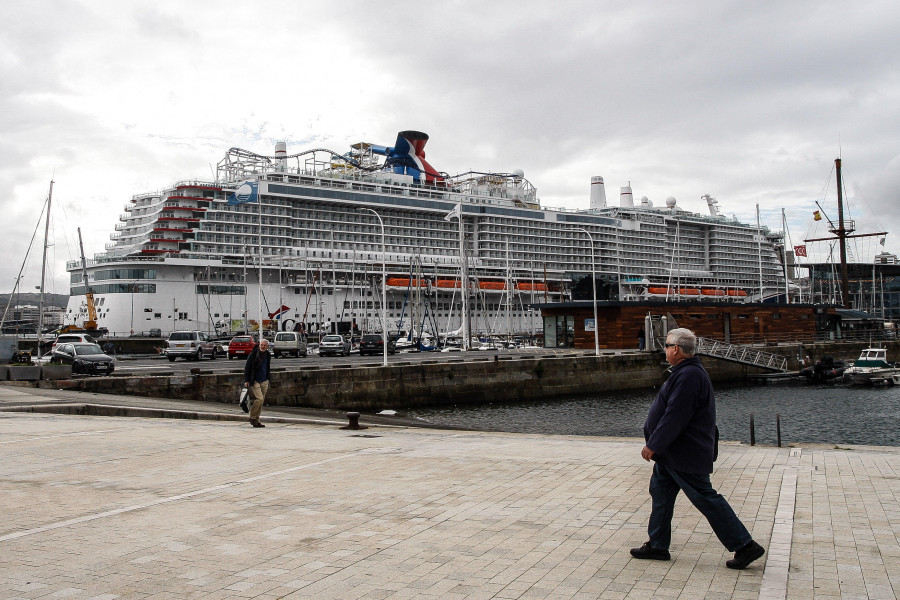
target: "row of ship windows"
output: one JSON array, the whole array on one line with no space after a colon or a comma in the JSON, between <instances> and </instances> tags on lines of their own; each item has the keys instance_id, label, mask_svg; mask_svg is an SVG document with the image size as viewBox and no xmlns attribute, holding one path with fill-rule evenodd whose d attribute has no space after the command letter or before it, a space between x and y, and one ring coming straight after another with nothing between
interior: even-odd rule
<instances>
[{"instance_id":1,"label":"row of ship windows","mask_svg":"<svg viewBox=\"0 0 900 600\"><path fill-rule=\"evenodd\" d=\"M683 256L674 259L659 258L656 254L648 252L648 256L628 254L621 254L618 258L631 269L692 268L699 270L718 270L719 261L711 258L708 260L701 256L693 259ZM350 252L342 252L340 247L334 252L322 252L321 259L368 260L381 260L380 248L368 247ZM566 254L558 252L554 254L559 260L547 261L545 252L532 250L535 259L559 269L570 270L576 266L583 267L583 255L579 253L569 254L569 260L565 260ZM241 256L247 253L247 246L223 246L208 244L197 244L193 250L202 253L221 253ZM731 271L742 272L759 271L759 263L755 256L749 256L745 259L730 258L725 266ZM502 266L507 258L506 248L497 251L479 250L477 257L483 260L491 260ZM429 247L389 247L389 260L397 260L396 254L423 254L423 249L438 248L430 245ZM520 265L528 263L529 249L515 248L509 252L517 257L516 263ZM279 248L273 244L264 244L265 254L291 256L287 248ZM614 252L598 252L597 261L602 264L616 262L617 257ZM763 263L763 270L767 273L778 273L781 269L776 265ZM453 257L445 257L445 262L453 262ZM450 246L451 254L455 248ZM647 256L656 258L647 260ZM309 257L316 257L314 252Z\"/></svg>"},{"instance_id":2,"label":"row of ship windows","mask_svg":"<svg viewBox=\"0 0 900 600\"><path fill-rule=\"evenodd\" d=\"M358 222L360 225L344 225L341 218L317 218L313 216L295 225L276 223L264 218L264 235L296 237L293 232L300 231L313 238L329 239L338 232L362 233L374 236L380 235L380 228L366 220L348 219L347 222ZM470 222L468 229L477 237L488 234L494 234L514 239L547 238L577 240L584 237L581 232L566 231L567 224L561 222L557 231L548 234L546 227L529 227L507 224L477 224L474 228ZM433 220L399 219L395 221L387 218L385 225L386 234L390 236L401 236L412 233L418 236L425 234L428 238L453 238L457 236L457 228ZM756 242L744 236L710 236L708 242L701 237L682 234L677 245L682 248L702 248L726 245L726 250L737 247L749 249L759 247ZM211 227L201 229L219 232L258 234L259 228L256 219L226 219L217 221L207 220L203 224ZM648 240L636 240L618 235L615 231L594 229L593 233L595 244L612 243L625 245L632 244L646 244ZM666 234L665 239L657 239L658 243L675 246L675 236ZM236 226L230 225L229 221L246 224ZM330 221L333 226L326 228L322 226ZM653 234L652 239L661 237Z\"/></svg>"},{"instance_id":3,"label":"row of ship windows","mask_svg":"<svg viewBox=\"0 0 900 600\"><path fill-rule=\"evenodd\" d=\"M132 281L142 279L156 279L156 269L111 269L107 270L98 270L93 273L93 281L116 280L130 280ZM83 282L83 274L79 271L70 273L70 283L74 284Z\"/></svg>"},{"instance_id":4,"label":"row of ship windows","mask_svg":"<svg viewBox=\"0 0 900 600\"><path fill-rule=\"evenodd\" d=\"M309 239L288 235L289 231L264 231L263 240L264 245L271 246L354 249L364 243L357 238L348 240L346 236L330 235L320 240L317 232ZM561 245L590 251L590 246L586 240L546 237L543 245L536 243L534 239L523 242L520 237L511 244L511 251L518 253L525 252L544 252L548 246L555 248ZM677 254L685 256L694 255L700 257L708 255L712 258L720 257L724 260L732 260L735 255L749 254L753 247L744 245L733 245L727 248L708 248L692 244L686 244L677 246ZM418 235L401 237L392 235L386 236L386 243L389 247L404 246L414 242L416 248L421 247L423 239L428 239L430 248L454 248L458 246L456 236L449 235L433 236L424 236ZM248 231L245 237L220 233L198 232L196 240L224 244L243 242L250 246L258 243L258 232ZM597 250L618 251L623 257L630 253L657 254L659 250L646 242L619 243L614 245L594 242L594 246ZM474 245L481 249L506 249L505 239L495 241L475 238ZM366 232L371 236L365 250L380 250L380 236L372 232Z\"/></svg>"},{"instance_id":5,"label":"row of ship windows","mask_svg":"<svg viewBox=\"0 0 900 600\"><path fill-rule=\"evenodd\" d=\"M295 230L306 231L312 239L333 240L349 239L343 233L356 234L349 242L356 243L359 235L364 234L376 239L381 233L370 224L345 226L339 223L332 229L312 229L300 226L295 228L264 225L263 236L278 237L294 241L298 239ZM561 238L576 243L583 241L583 233L562 230L549 234L543 229L492 225L474 228L478 231L473 237L477 240L492 233L516 240L541 241L556 245ZM729 255L758 249L757 243L733 236L724 237L720 240L710 239L708 243L685 236L676 245L680 252L695 252L716 251ZM414 223L405 223L401 231L390 231L386 224L386 232L393 244L406 237L410 237L443 240L439 245L449 247L455 244L457 232L443 228L427 227L434 222L422 221L417 227ZM622 248L639 245L644 246L652 245L654 240L636 240L620 237L610 232L593 232L595 246L614 245ZM251 237L259 235L258 224L248 221L245 226L207 222L201 225L212 225L211 229L192 227L201 231L211 231L229 233ZM667 238L657 242L675 248L675 240ZM232 242L227 235L224 240L217 234L214 241ZM181 241L173 237L172 242ZM722 243L727 243L727 247L721 247Z\"/></svg>"}]
</instances>

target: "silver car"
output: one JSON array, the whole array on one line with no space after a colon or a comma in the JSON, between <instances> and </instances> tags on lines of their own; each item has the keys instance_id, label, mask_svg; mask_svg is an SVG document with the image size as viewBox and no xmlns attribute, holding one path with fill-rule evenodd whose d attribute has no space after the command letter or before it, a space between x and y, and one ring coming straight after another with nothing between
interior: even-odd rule
<instances>
[{"instance_id":1,"label":"silver car","mask_svg":"<svg viewBox=\"0 0 900 600\"><path fill-rule=\"evenodd\" d=\"M318 352L320 356L326 356L330 355L337 356L349 356L351 347L350 342L340 335L325 335L322 339L319 345Z\"/></svg>"},{"instance_id":2,"label":"silver car","mask_svg":"<svg viewBox=\"0 0 900 600\"><path fill-rule=\"evenodd\" d=\"M167 341L166 354L170 362L174 362L179 356L189 360L200 360L205 356L215 360L217 353L217 348L218 344L212 341L210 337L204 332L198 331L174 331L169 337Z\"/></svg>"}]
</instances>

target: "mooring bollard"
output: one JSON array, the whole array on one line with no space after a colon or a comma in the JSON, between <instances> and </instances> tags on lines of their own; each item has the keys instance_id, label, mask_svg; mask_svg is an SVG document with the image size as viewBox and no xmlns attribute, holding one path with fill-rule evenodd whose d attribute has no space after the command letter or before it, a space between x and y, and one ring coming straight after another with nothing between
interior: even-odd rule
<instances>
[{"instance_id":1,"label":"mooring bollard","mask_svg":"<svg viewBox=\"0 0 900 600\"><path fill-rule=\"evenodd\" d=\"M340 428L340 429L351 430L355 430L366 429L366 426L360 426L359 424L360 412L347 412L346 415L349 421L348 425Z\"/></svg>"},{"instance_id":2,"label":"mooring bollard","mask_svg":"<svg viewBox=\"0 0 900 600\"><path fill-rule=\"evenodd\" d=\"M754 413L750 412L750 445L753 446L755 445L755 430L754 417Z\"/></svg>"},{"instance_id":3,"label":"mooring bollard","mask_svg":"<svg viewBox=\"0 0 900 600\"><path fill-rule=\"evenodd\" d=\"M777 441L777 445L779 448L782 447L781 436L781 422L780 415L778 412L776 415L776 423Z\"/></svg>"}]
</instances>

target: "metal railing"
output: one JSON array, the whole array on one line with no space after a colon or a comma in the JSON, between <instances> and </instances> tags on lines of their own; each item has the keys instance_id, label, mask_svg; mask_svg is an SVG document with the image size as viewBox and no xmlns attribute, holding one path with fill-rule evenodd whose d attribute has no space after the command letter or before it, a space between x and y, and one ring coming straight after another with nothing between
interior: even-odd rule
<instances>
[{"instance_id":1,"label":"metal railing","mask_svg":"<svg viewBox=\"0 0 900 600\"><path fill-rule=\"evenodd\" d=\"M747 346L743 346L706 338L698 337L697 342L696 354L700 354L771 370L783 372L787 371L787 364L788 360L786 357L763 351Z\"/></svg>"}]
</instances>

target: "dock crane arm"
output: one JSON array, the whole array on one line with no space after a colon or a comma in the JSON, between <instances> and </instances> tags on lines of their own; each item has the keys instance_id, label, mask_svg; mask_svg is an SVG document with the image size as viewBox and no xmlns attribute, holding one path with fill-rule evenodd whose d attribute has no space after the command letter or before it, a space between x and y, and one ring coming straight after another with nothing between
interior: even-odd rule
<instances>
[{"instance_id":1,"label":"dock crane arm","mask_svg":"<svg viewBox=\"0 0 900 600\"><path fill-rule=\"evenodd\" d=\"M88 277L86 269L86 261L83 246L80 227L78 230L79 246L81 258L83 279L85 290L86 301L88 313L88 319L84 324L84 329L91 330L96 329L97 325L96 321L97 317L93 294L88 283Z\"/></svg>"}]
</instances>

